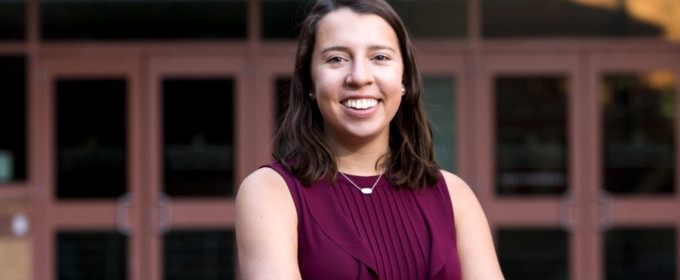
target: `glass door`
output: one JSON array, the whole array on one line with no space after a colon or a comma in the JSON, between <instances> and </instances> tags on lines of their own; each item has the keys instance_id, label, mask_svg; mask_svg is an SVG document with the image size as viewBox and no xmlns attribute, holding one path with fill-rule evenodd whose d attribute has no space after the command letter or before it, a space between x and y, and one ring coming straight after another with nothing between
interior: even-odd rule
<instances>
[{"instance_id":1,"label":"glass door","mask_svg":"<svg viewBox=\"0 0 680 280\"><path fill-rule=\"evenodd\" d=\"M467 163L471 154L470 144L467 140L471 137L462 137L471 127L469 121L471 112L469 104L473 101L470 87L466 82L468 77L465 77L465 59L463 55L457 53L428 55L429 51L425 50L418 57L419 68L422 77L424 91L421 98L433 132L436 159L443 169L453 173L467 181L472 177L472 167Z\"/></svg>"},{"instance_id":2,"label":"glass door","mask_svg":"<svg viewBox=\"0 0 680 280\"><path fill-rule=\"evenodd\" d=\"M287 106L295 59L295 44L289 43L268 43L268 48L276 51L270 51L267 56L263 56L259 58L260 64L262 67L256 81L253 85L259 87L254 90L265 94L257 94L258 98L258 102L262 108L258 111L259 121L258 119L260 133L259 137L263 146L271 149L276 130L279 126L282 120L285 107ZM269 155L261 160L260 165L270 163L274 159Z\"/></svg>"},{"instance_id":3,"label":"glass door","mask_svg":"<svg viewBox=\"0 0 680 280\"><path fill-rule=\"evenodd\" d=\"M37 212L35 221L36 249L34 277L40 279L143 279L140 258L144 250L141 237L144 231L140 205L144 203L142 191L144 176L141 159L142 139L140 87L140 64L138 58L129 56L111 57L82 56L78 57L48 57L43 58L41 86L43 90L36 97L33 115L46 135L39 137L41 144L38 152L42 162L37 170L38 185L34 194Z\"/></svg>"},{"instance_id":4,"label":"glass door","mask_svg":"<svg viewBox=\"0 0 680 280\"><path fill-rule=\"evenodd\" d=\"M579 165L583 143L582 115L578 113L583 100L582 85L579 76L579 58L576 53L554 54L525 54L487 53L482 55L481 74L476 82L478 92L475 109L474 134L476 155L475 164L475 179L470 182L484 208L494 235L497 252L506 279L590 279L581 276L586 268L581 245L584 241L583 224L587 209L581 206L585 203L585 191L582 184L584 169Z\"/></svg>"},{"instance_id":5,"label":"glass door","mask_svg":"<svg viewBox=\"0 0 680 280\"><path fill-rule=\"evenodd\" d=\"M589 152L587 162L595 163L589 171L587 183L590 195L597 204L593 209L595 229L592 233L592 246L588 247L591 254L596 256L592 278L607 279L680 279L680 221L677 216L680 211L680 175L678 141L680 134L678 115L680 58L677 54L658 52L635 52L637 53L595 54L590 60L589 106L587 112L590 121L588 129Z\"/></svg>"},{"instance_id":6,"label":"glass door","mask_svg":"<svg viewBox=\"0 0 680 280\"><path fill-rule=\"evenodd\" d=\"M151 269L147 279L235 279L237 266L234 227L234 198L239 182L256 167L250 169L251 165L268 156L268 152L247 144L255 142L251 135L259 128L256 122L260 109L254 104L256 93L246 94L244 68L244 59L240 57L170 57L154 56L149 59L149 99L147 115L150 121L150 128L147 133L151 144L147 154L150 162L148 194L151 200L146 209L150 214L152 227L150 237Z\"/></svg>"}]
</instances>

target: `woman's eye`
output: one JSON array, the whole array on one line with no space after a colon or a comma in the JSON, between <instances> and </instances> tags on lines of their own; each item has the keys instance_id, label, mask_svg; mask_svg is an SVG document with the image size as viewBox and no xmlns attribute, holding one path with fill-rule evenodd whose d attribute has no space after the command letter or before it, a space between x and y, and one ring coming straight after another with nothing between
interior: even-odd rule
<instances>
[{"instance_id":1,"label":"woman's eye","mask_svg":"<svg viewBox=\"0 0 680 280\"><path fill-rule=\"evenodd\" d=\"M342 58L338 57L332 57L327 60L327 63L338 63L342 62Z\"/></svg>"},{"instance_id":2,"label":"woman's eye","mask_svg":"<svg viewBox=\"0 0 680 280\"><path fill-rule=\"evenodd\" d=\"M390 60L389 59L387 56L383 55L378 55L373 59L380 61Z\"/></svg>"}]
</instances>

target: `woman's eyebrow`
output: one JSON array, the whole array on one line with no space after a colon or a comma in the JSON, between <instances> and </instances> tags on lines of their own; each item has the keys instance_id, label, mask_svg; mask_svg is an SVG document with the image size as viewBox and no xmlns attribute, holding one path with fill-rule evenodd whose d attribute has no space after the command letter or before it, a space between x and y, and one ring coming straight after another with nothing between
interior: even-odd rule
<instances>
[{"instance_id":1,"label":"woman's eyebrow","mask_svg":"<svg viewBox=\"0 0 680 280\"><path fill-rule=\"evenodd\" d=\"M350 52L350 48L342 46L331 46L326 48L321 51L322 54L328 52L333 51L337 51ZM396 52L396 50L390 46L386 45L373 45L369 47L369 50L388 50L394 52Z\"/></svg>"},{"instance_id":2,"label":"woman's eyebrow","mask_svg":"<svg viewBox=\"0 0 680 280\"><path fill-rule=\"evenodd\" d=\"M327 52L334 51L338 51L349 52L349 48L348 47L340 46L331 46L326 48L321 51L322 54Z\"/></svg>"},{"instance_id":3,"label":"woman's eyebrow","mask_svg":"<svg viewBox=\"0 0 680 280\"><path fill-rule=\"evenodd\" d=\"M371 50L388 50L394 52L396 52L396 50L390 46L386 45L374 45L368 48Z\"/></svg>"}]
</instances>

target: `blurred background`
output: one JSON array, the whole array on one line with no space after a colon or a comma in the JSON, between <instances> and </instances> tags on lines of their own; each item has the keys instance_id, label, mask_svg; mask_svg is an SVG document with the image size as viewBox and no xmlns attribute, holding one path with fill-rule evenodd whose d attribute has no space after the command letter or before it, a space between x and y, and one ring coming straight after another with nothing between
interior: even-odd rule
<instances>
[{"instance_id":1,"label":"blurred background","mask_svg":"<svg viewBox=\"0 0 680 280\"><path fill-rule=\"evenodd\" d=\"M310 7L310 0L0 0L0 280L51 279L236 279L237 267L234 234L234 195L241 180L258 167L271 161L270 148L292 73L298 25ZM424 79L424 101L434 129L437 157L442 166L465 179L480 199L490 223L502 269L508 279L680 279L680 218L678 78L680 71L680 0L390 0L414 37L418 62Z\"/></svg>"}]
</instances>

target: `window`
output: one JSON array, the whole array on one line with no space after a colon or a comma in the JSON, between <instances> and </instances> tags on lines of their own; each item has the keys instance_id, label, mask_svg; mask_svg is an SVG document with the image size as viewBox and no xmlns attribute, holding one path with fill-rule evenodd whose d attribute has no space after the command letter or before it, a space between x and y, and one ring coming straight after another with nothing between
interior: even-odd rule
<instances>
[{"instance_id":1,"label":"window","mask_svg":"<svg viewBox=\"0 0 680 280\"><path fill-rule=\"evenodd\" d=\"M23 181L27 179L27 137L26 82L26 59L23 57L0 57L0 85L2 85L2 92L0 95L0 184L17 181Z\"/></svg>"},{"instance_id":2,"label":"window","mask_svg":"<svg viewBox=\"0 0 680 280\"><path fill-rule=\"evenodd\" d=\"M0 41L9 40L21 40L25 39L26 4L25 0L2 0L0 3Z\"/></svg>"},{"instance_id":3,"label":"window","mask_svg":"<svg viewBox=\"0 0 680 280\"><path fill-rule=\"evenodd\" d=\"M43 40L162 40L169 39L173 40L228 39L245 39L246 31L247 0L212 0L192 1L188 0L170 1L161 1L157 0L145 1L138 0L108 1L85 0L81 1L51 0L42 0L40 6L40 20Z\"/></svg>"}]
</instances>

